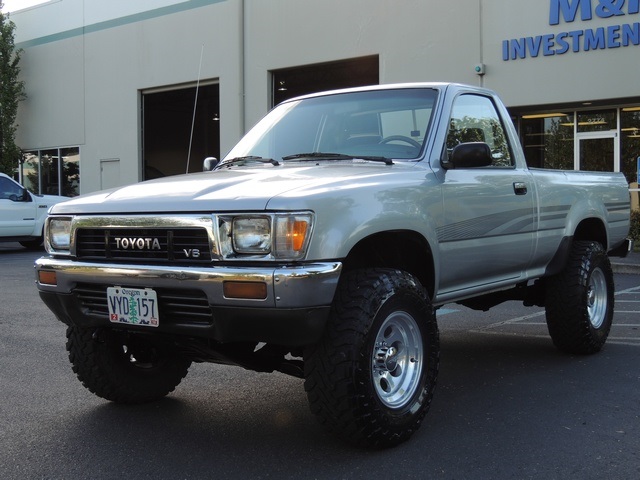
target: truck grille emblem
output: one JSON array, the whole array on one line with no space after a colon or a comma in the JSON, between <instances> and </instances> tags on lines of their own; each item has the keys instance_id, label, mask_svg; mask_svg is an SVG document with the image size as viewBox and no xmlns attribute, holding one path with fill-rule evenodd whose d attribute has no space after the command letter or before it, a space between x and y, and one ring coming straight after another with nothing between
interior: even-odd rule
<instances>
[{"instance_id":1,"label":"truck grille emblem","mask_svg":"<svg viewBox=\"0 0 640 480\"><path fill-rule=\"evenodd\" d=\"M116 248L122 250L161 250L161 246L159 240L156 238L135 238L117 237L114 239L116 243Z\"/></svg>"}]
</instances>

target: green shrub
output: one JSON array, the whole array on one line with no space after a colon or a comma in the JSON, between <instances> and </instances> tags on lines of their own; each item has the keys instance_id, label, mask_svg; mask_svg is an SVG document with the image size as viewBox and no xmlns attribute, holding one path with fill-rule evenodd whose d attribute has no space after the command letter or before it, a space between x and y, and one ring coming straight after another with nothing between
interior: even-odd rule
<instances>
[{"instance_id":1,"label":"green shrub","mask_svg":"<svg viewBox=\"0 0 640 480\"><path fill-rule=\"evenodd\" d=\"M640 210L631 210L630 228L629 235L636 243L636 245L640 244Z\"/></svg>"}]
</instances>

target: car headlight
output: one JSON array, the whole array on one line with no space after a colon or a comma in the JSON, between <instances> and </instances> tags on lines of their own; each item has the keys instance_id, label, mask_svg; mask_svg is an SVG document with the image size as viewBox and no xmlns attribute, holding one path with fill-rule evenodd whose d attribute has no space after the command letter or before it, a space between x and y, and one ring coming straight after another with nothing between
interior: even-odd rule
<instances>
[{"instance_id":1,"label":"car headlight","mask_svg":"<svg viewBox=\"0 0 640 480\"><path fill-rule=\"evenodd\" d=\"M52 250L59 251L57 250L67 251L70 249L71 237L71 218L66 217L64 218L54 218L48 218L47 229L47 236L48 244Z\"/></svg>"},{"instance_id":2,"label":"car headlight","mask_svg":"<svg viewBox=\"0 0 640 480\"><path fill-rule=\"evenodd\" d=\"M237 217L233 219L232 234L233 247L234 251L240 254L261 254L265 255L271 253L271 223L269 217Z\"/></svg>"},{"instance_id":3,"label":"car headlight","mask_svg":"<svg viewBox=\"0 0 640 480\"><path fill-rule=\"evenodd\" d=\"M222 258L231 259L254 259L258 256L264 259L291 260L298 260L305 257L311 235L313 214L305 212L261 214L251 215L227 215L219 217L218 226L219 250Z\"/></svg>"}]
</instances>

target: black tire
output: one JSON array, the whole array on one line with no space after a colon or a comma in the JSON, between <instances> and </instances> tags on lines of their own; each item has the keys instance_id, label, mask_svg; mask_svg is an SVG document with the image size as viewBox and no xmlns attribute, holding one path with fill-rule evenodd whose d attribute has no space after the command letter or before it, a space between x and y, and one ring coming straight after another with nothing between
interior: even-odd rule
<instances>
[{"instance_id":1,"label":"black tire","mask_svg":"<svg viewBox=\"0 0 640 480\"><path fill-rule=\"evenodd\" d=\"M430 406L436 383L439 364L439 336L434 311L426 291L414 277L403 271L381 269L369 269L345 273L340 283L325 334L321 342L305 351L305 386L311 410L329 431L356 445L371 447L390 447L407 440L419 427Z\"/></svg>"},{"instance_id":2,"label":"black tire","mask_svg":"<svg viewBox=\"0 0 640 480\"><path fill-rule=\"evenodd\" d=\"M607 339L612 324L614 307L614 286L613 273L608 256L600 243L589 241L576 241L573 246L567 266L561 273L548 279L545 305L548 330L555 346L561 351L574 354L591 354L600 351Z\"/></svg>"},{"instance_id":3,"label":"black tire","mask_svg":"<svg viewBox=\"0 0 640 480\"><path fill-rule=\"evenodd\" d=\"M142 335L132 335L108 329L99 330L68 327L66 347L75 373L85 387L98 396L117 403L132 404L145 403L160 399L172 391L186 375L191 362L168 347L154 342Z\"/></svg>"},{"instance_id":4,"label":"black tire","mask_svg":"<svg viewBox=\"0 0 640 480\"><path fill-rule=\"evenodd\" d=\"M23 241L19 242L22 246L30 250L39 250L43 248L44 240L41 236L40 238L33 240Z\"/></svg>"}]
</instances>

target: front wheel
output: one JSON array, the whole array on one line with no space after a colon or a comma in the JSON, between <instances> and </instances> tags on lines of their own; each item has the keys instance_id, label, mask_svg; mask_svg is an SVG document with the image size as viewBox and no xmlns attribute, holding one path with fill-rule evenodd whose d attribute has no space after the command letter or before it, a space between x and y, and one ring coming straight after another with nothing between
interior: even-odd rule
<instances>
[{"instance_id":1,"label":"front wheel","mask_svg":"<svg viewBox=\"0 0 640 480\"><path fill-rule=\"evenodd\" d=\"M589 241L576 241L573 246L568 264L561 273L550 278L547 283L546 307L546 319L549 332L555 346L563 352L578 354L589 354L599 352L607 340L612 323L614 306L614 286L613 273L608 256L600 243Z\"/></svg>"},{"instance_id":2,"label":"front wheel","mask_svg":"<svg viewBox=\"0 0 640 480\"><path fill-rule=\"evenodd\" d=\"M151 337L147 337L109 329L98 330L69 327L67 331L67 348L74 372L85 387L98 396L117 403L134 404L150 402L162 398L175 389L187 373L191 361L180 355L168 345L152 341Z\"/></svg>"},{"instance_id":3,"label":"front wheel","mask_svg":"<svg viewBox=\"0 0 640 480\"><path fill-rule=\"evenodd\" d=\"M387 447L396 445L408 439L419 427L429 408L436 383L439 363L439 335L433 308L426 292L417 279L405 272L395 270L369 269L346 273L340 284L325 335L320 343L305 352L305 386L312 411L328 430L355 444L373 447Z\"/></svg>"},{"instance_id":4,"label":"front wheel","mask_svg":"<svg viewBox=\"0 0 640 480\"><path fill-rule=\"evenodd\" d=\"M20 240L20 245L30 250L39 250L43 248L44 240L42 236L33 240L21 241Z\"/></svg>"}]
</instances>

